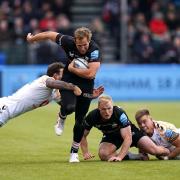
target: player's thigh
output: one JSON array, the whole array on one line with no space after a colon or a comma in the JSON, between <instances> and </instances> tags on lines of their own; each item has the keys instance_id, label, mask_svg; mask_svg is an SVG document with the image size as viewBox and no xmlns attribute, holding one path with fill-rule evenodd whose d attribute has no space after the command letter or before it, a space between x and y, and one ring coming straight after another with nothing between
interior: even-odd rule
<instances>
[{"instance_id":1,"label":"player's thigh","mask_svg":"<svg viewBox=\"0 0 180 180\"><path fill-rule=\"evenodd\" d=\"M104 135L100 143L99 148L99 152L100 154L104 153L111 154L115 152L116 152L117 149L119 149L123 142L123 139L119 136L121 135Z\"/></svg>"},{"instance_id":2,"label":"player's thigh","mask_svg":"<svg viewBox=\"0 0 180 180\"><path fill-rule=\"evenodd\" d=\"M91 99L81 96L79 96L78 98L77 96L77 100L75 112L75 118L79 121L83 120L83 119L87 113L89 109L91 101Z\"/></svg>"},{"instance_id":3,"label":"player's thigh","mask_svg":"<svg viewBox=\"0 0 180 180\"><path fill-rule=\"evenodd\" d=\"M137 147L143 152L147 153L154 154L154 152L156 149L156 144L147 136L142 136L144 137L140 138L137 144Z\"/></svg>"},{"instance_id":4,"label":"player's thigh","mask_svg":"<svg viewBox=\"0 0 180 180\"><path fill-rule=\"evenodd\" d=\"M61 105L65 107L69 105L70 104L74 105L75 107L76 101L76 97L73 92L74 91L66 90L62 90L60 91L61 95Z\"/></svg>"},{"instance_id":5,"label":"player's thigh","mask_svg":"<svg viewBox=\"0 0 180 180\"><path fill-rule=\"evenodd\" d=\"M143 132L142 132L134 125L131 126L132 136L132 142L131 147L135 146L136 148L138 145L138 143L140 139L144 136Z\"/></svg>"}]
</instances>

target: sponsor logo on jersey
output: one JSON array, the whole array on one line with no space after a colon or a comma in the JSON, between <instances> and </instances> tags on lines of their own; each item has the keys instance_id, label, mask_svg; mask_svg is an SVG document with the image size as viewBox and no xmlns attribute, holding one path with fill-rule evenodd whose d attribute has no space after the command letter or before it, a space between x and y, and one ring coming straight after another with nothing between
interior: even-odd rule
<instances>
[{"instance_id":1,"label":"sponsor logo on jersey","mask_svg":"<svg viewBox=\"0 0 180 180\"><path fill-rule=\"evenodd\" d=\"M96 50L92 52L91 55L91 59L93 60L94 59L98 59L99 55L99 51L97 50Z\"/></svg>"},{"instance_id":2,"label":"sponsor logo on jersey","mask_svg":"<svg viewBox=\"0 0 180 180\"><path fill-rule=\"evenodd\" d=\"M126 115L126 114L123 113L120 117L119 121L120 119L120 121L123 125L124 126L129 125L129 121Z\"/></svg>"},{"instance_id":3,"label":"sponsor logo on jersey","mask_svg":"<svg viewBox=\"0 0 180 180\"><path fill-rule=\"evenodd\" d=\"M73 52L69 52L69 55L70 57L74 57L74 53Z\"/></svg>"},{"instance_id":4,"label":"sponsor logo on jersey","mask_svg":"<svg viewBox=\"0 0 180 180\"><path fill-rule=\"evenodd\" d=\"M168 129L167 131L166 129L165 135L165 139L166 137L167 141L171 142L175 140L179 135L179 134L170 129Z\"/></svg>"}]
</instances>

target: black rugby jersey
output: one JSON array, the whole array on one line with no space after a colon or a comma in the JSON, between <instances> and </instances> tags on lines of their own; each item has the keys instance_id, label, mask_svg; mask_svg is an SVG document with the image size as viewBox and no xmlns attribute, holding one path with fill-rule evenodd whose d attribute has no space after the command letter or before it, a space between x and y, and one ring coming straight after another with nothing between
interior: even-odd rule
<instances>
[{"instance_id":1,"label":"black rugby jersey","mask_svg":"<svg viewBox=\"0 0 180 180\"><path fill-rule=\"evenodd\" d=\"M68 58L68 61L65 67L64 72L62 79L64 81L73 83L79 86L83 92L89 93L93 93L92 92L94 85L94 79L88 79L82 78L68 71L68 66L72 61L75 58L81 58L85 59L88 63L95 62L99 62L101 61L101 57L98 45L93 41L91 40L90 42L88 51L84 55L80 54L76 47L76 45L74 41L74 38L71 36L66 35L58 34L56 38L56 43L60 45L64 50L65 51Z\"/></svg>"},{"instance_id":2,"label":"black rugby jersey","mask_svg":"<svg viewBox=\"0 0 180 180\"><path fill-rule=\"evenodd\" d=\"M95 127L102 131L104 135L109 134L119 134L120 129L123 128L127 127L127 126L131 125L131 123L127 115L123 109L117 106L113 106L113 113L110 119L106 122L103 121L101 117L100 112L98 108L90 112L85 119L84 124L85 129L89 130L93 127Z\"/></svg>"}]
</instances>

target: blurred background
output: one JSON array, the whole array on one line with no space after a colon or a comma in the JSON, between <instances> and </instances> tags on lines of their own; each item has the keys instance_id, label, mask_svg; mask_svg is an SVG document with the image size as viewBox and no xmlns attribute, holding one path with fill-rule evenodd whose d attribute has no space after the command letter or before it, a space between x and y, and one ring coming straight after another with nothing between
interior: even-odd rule
<instances>
[{"instance_id":1,"label":"blurred background","mask_svg":"<svg viewBox=\"0 0 180 180\"><path fill-rule=\"evenodd\" d=\"M170 98L179 99L180 81L179 69L180 57L180 0L35 0L0 0L0 80L0 96L8 95L25 83L34 78L39 74L44 73L44 66L55 61L61 61L65 64L67 59L63 50L54 43L48 41L39 43L29 44L26 41L26 35L30 32L34 34L47 30L59 32L73 36L73 31L78 27L85 26L90 28L93 33L93 38L100 46L102 53L102 69L97 78L97 84L105 84L108 93L114 93L113 89L115 89L116 93L125 91L122 97L128 94L140 92L137 98L143 94L144 90L149 90L145 94L142 99L146 98L150 99L154 97L158 88L159 94L157 97L162 94L162 88L167 90L165 97L170 93ZM19 65L22 67L12 73L16 74L23 70L28 72L27 67L33 66L33 72L35 65L43 65L38 67L36 75L30 72L28 75L22 74L15 80L9 80L9 65ZM116 78L112 78L108 80L107 71L110 71ZM153 90L155 85L154 96L151 98L149 91ZM10 84L15 84L12 90L8 90ZM132 92L127 92L132 86ZM136 88L143 88L143 92ZM127 78L120 79L124 77L130 78L127 82ZM134 99L128 96L126 99ZM179 94L174 97L173 93ZM105 67L105 74L102 76ZM138 74L136 73L143 71L143 73ZM10 81L7 85L5 81ZM118 96L118 100L123 99ZM8 75L8 79L4 80Z\"/></svg>"}]
</instances>

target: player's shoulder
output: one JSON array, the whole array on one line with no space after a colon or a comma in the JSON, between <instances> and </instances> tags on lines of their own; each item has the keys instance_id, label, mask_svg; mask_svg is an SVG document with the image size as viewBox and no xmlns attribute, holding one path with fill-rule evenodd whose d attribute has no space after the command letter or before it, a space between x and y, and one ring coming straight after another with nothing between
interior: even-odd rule
<instances>
[{"instance_id":1,"label":"player's shoulder","mask_svg":"<svg viewBox=\"0 0 180 180\"><path fill-rule=\"evenodd\" d=\"M93 40L91 40L90 43L90 49L92 50L99 49L99 45Z\"/></svg>"},{"instance_id":2,"label":"player's shoulder","mask_svg":"<svg viewBox=\"0 0 180 180\"><path fill-rule=\"evenodd\" d=\"M49 75L43 75L41 76L34 81L37 83L42 84L46 84L46 82L48 79L52 79L54 78L47 76Z\"/></svg>"},{"instance_id":3,"label":"player's shoulder","mask_svg":"<svg viewBox=\"0 0 180 180\"><path fill-rule=\"evenodd\" d=\"M48 75L43 75L38 78L41 82L42 79L42 81L46 81L48 79L53 78L48 76Z\"/></svg>"},{"instance_id":4,"label":"player's shoulder","mask_svg":"<svg viewBox=\"0 0 180 180\"><path fill-rule=\"evenodd\" d=\"M93 117L97 116L99 112L98 108L94 109L88 113L89 116Z\"/></svg>"},{"instance_id":5,"label":"player's shoulder","mask_svg":"<svg viewBox=\"0 0 180 180\"><path fill-rule=\"evenodd\" d=\"M56 38L56 43L62 46L70 45L74 45L75 44L74 39L72 36L62 34L58 34Z\"/></svg>"},{"instance_id":6,"label":"player's shoulder","mask_svg":"<svg viewBox=\"0 0 180 180\"><path fill-rule=\"evenodd\" d=\"M160 130L165 131L168 129L176 130L177 129L174 124L164 121L153 121L155 125L156 128Z\"/></svg>"},{"instance_id":7,"label":"player's shoulder","mask_svg":"<svg viewBox=\"0 0 180 180\"><path fill-rule=\"evenodd\" d=\"M120 114L125 113L124 109L122 107L118 106L114 105L116 106L113 106L113 110L116 114L116 111L118 113L122 113Z\"/></svg>"},{"instance_id":8,"label":"player's shoulder","mask_svg":"<svg viewBox=\"0 0 180 180\"><path fill-rule=\"evenodd\" d=\"M162 121L154 121L155 127L158 131L161 136L165 138L168 142L173 142L179 135L178 129L176 128L174 124L168 122Z\"/></svg>"}]
</instances>

